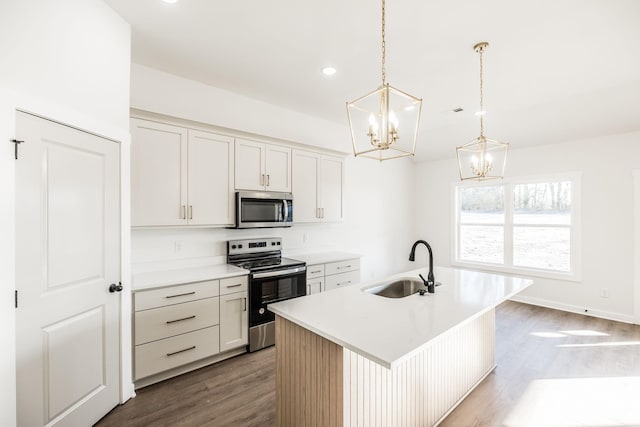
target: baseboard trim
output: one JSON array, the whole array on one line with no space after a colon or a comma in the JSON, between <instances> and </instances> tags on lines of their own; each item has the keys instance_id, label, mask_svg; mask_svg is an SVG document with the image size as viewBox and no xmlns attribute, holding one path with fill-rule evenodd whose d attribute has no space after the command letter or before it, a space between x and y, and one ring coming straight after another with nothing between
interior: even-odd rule
<instances>
[{"instance_id":1,"label":"baseboard trim","mask_svg":"<svg viewBox=\"0 0 640 427\"><path fill-rule=\"evenodd\" d=\"M633 315L629 315L582 307L557 302L538 298L518 295L511 298L512 301L524 303L564 311L611 320L633 324L637 323Z\"/></svg>"}]
</instances>

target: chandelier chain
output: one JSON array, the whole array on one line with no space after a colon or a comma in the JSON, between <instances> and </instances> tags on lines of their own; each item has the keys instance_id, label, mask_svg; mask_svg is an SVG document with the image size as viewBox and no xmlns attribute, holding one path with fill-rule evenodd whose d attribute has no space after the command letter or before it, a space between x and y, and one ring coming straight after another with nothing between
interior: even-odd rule
<instances>
[{"instance_id":1,"label":"chandelier chain","mask_svg":"<svg viewBox=\"0 0 640 427\"><path fill-rule=\"evenodd\" d=\"M382 42L381 40L382 55L381 68L382 82L383 86L386 82L386 71L385 67L386 57L386 53L385 30L385 0L382 0L382 16L381 23L382 21L381 30L381 34Z\"/></svg>"},{"instance_id":2,"label":"chandelier chain","mask_svg":"<svg viewBox=\"0 0 640 427\"><path fill-rule=\"evenodd\" d=\"M483 95L483 53L484 49L481 47L479 50L480 62L479 60L480 66L480 136L483 137L484 135L483 116L484 118Z\"/></svg>"}]
</instances>

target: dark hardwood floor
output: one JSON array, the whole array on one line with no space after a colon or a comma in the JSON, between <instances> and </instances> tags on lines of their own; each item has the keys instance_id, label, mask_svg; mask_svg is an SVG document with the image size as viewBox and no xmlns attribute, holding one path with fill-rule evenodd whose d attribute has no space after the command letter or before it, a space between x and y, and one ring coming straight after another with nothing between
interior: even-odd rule
<instances>
[{"instance_id":1,"label":"dark hardwood floor","mask_svg":"<svg viewBox=\"0 0 640 427\"><path fill-rule=\"evenodd\" d=\"M498 367L444 420L441 426L456 427L501 426L517 427L532 426L640 426L640 407L637 403L640 395L640 326L611 321L513 302L506 302L497 308L496 322L497 334L496 359ZM275 422L275 350L271 348L254 353L242 355L137 391L137 397L114 409L96 425L103 426L273 426Z\"/></svg>"}]
</instances>

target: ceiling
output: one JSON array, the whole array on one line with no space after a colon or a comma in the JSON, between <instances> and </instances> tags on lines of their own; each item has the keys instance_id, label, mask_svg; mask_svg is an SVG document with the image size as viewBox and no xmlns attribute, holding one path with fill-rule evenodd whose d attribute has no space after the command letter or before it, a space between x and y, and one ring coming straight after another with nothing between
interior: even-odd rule
<instances>
[{"instance_id":1,"label":"ceiling","mask_svg":"<svg viewBox=\"0 0 640 427\"><path fill-rule=\"evenodd\" d=\"M640 0L544 0L530 1L496 0L386 0L387 82L424 100L417 152L418 160L454 157L456 147L478 136L479 73L478 56L473 50L474 43L487 40L490 44L484 56L485 134L490 138L510 142L513 148L640 130ZM345 103L373 90L380 84L380 1L354 0L301 1L297 0L183 0L171 5L159 0L104 0L132 25L132 58L134 62L347 126ZM330 79L319 72L324 65L332 65L339 71ZM345 150L349 150L349 136L345 133ZM465 110L454 114L455 107Z\"/></svg>"}]
</instances>

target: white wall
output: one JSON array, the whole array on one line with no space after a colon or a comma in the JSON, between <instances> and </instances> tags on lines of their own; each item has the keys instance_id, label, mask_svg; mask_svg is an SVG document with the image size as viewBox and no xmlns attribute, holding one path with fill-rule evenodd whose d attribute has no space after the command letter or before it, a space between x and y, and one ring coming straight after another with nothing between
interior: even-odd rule
<instances>
[{"instance_id":1,"label":"white wall","mask_svg":"<svg viewBox=\"0 0 640 427\"><path fill-rule=\"evenodd\" d=\"M14 168L13 145L8 142L14 135L15 109L19 108L121 141L128 141L129 68L130 60L130 27L101 0L61 0L53 2L45 0L3 0L0 5L0 112L0 234L0 336L3 343L3 350L0 355L0 425L7 426L15 425L15 310L13 304L15 273Z\"/></svg>"},{"instance_id":2,"label":"white wall","mask_svg":"<svg viewBox=\"0 0 640 427\"><path fill-rule=\"evenodd\" d=\"M633 319L633 206L632 171L640 158L640 132L520 149L512 142L507 168L507 177L541 175L566 172L581 172L582 238L582 282L576 282L536 278L533 286L521 294L525 301L581 313L586 310L593 315L628 321ZM436 264L450 266L452 259L452 229L454 222L452 207L452 183L458 182L456 160L452 159L416 164L416 229L418 237L427 239L434 248ZM600 298L601 288L607 288L610 294L609 298Z\"/></svg>"},{"instance_id":3,"label":"white wall","mask_svg":"<svg viewBox=\"0 0 640 427\"><path fill-rule=\"evenodd\" d=\"M196 258L216 258L222 261L226 253L225 242L230 239L266 236L283 236L286 253L293 253L329 250L345 250L362 254L362 278L366 280L405 270L413 234L413 165L410 160L396 160L382 163L350 156L346 160L345 219L343 223L296 225L290 229L239 230L217 229L203 229L133 230L132 235L132 260L141 271L157 261L166 265ZM131 107L172 116L334 150L349 151L351 147L347 125L342 126L225 91L134 64L132 68ZM182 252L175 253L175 241L182 242Z\"/></svg>"}]
</instances>

